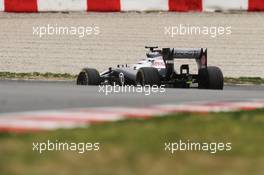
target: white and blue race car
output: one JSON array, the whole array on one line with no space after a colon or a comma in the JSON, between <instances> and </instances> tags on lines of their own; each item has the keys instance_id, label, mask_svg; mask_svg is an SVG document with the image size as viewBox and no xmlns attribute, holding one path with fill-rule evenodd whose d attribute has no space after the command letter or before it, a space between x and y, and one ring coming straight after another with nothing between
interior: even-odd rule
<instances>
[{"instance_id":1,"label":"white and blue race car","mask_svg":"<svg viewBox=\"0 0 264 175\"><path fill-rule=\"evenodd\" d=\"M112 85L116 84L121 85L151 85L149 86L158 85L158 86L163 85L166 87L185 88L194 87L190 85L194 85L197 84L197 87L203 89L223 89L224 80L222 72L219 67L211 66L207 66L207 49L199 48L166 48L158 49L158 47L144 47L150 50L146 53L146 57L135 64L130 66L124 65L118 65L115 68L111 67L107 70L100 73L95 69L91 68L84 68L79 74L77 78L77 85L95 85L108 84ZM190 74L189 68L189 64L182 64L178 73L174 67L174 61L178 59L193 59L196 61L198 68L197 74Z\"/></svg>"}]
</instances>

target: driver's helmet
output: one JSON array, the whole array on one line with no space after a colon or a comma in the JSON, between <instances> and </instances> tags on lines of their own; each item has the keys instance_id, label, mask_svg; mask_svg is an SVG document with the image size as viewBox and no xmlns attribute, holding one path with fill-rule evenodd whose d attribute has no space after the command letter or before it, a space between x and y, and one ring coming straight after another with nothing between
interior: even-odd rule
<instances>
[{"instance_id":1,"label":"driver's helmet","mask_svg":"<svg viewBox=\"0 0 264 175\"><path fill-rule=\"evenodd\" d=\"M154 52L156 51L152 52L149 52L145 55L149 58L153 58L161 56L162 55L158 52Z\"/></svg>"}]
</instances>

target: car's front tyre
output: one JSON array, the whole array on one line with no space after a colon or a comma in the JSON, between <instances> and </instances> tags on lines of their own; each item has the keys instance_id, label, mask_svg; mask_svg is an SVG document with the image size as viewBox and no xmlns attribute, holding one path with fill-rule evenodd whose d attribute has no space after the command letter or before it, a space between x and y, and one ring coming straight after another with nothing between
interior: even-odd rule
<instances>
[{"instance_id":1,"label":"car's front tyre","mask_svg":"<svg viewBox=\"0 0 264 175\"><path fill-rule=\"evenodd\" d=\"M99 73L96 69L90 68L84 68L79 74L77 78L77 85L100 85L101 81L101 78Z\"/></svg>"},{"instance_id":2,"label":"car's front tyre","mask_svg":"<svg viewBox=\"0 0 264 175\"><path fill-rule=\"evenodd\" d=\"M137 86L138 84L143 86L148 85L152 86L154 85L158 85L159 87L160 83L160 76L158 70L156 68L148 67L143 67L139 69L136 76L136 82Z\"/></svg>"}]
</instances>

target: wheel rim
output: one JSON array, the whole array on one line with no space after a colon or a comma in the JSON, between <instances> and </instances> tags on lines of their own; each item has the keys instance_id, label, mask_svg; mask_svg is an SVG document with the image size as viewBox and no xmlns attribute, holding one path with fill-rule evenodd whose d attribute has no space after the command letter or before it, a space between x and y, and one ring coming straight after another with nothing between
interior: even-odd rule
<instances>
[{"instance_id":1,"label":"wheel rim","mask_svg":"<svg viewBox=\"0 0 264 175\"><path fill-rule=\"evenodd\" d=\"M78 77L77 80L77 84L80 85L87 85L88 83L88 81L87 76L85 72L81 72Z\"/></svg>"}]
</instances>

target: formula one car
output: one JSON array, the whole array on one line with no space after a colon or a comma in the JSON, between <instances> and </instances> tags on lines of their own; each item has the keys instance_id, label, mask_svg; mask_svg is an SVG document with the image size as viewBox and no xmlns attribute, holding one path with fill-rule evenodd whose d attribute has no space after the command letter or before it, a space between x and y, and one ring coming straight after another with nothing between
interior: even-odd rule
<instances>
[{"instance_id":1,"label":"formula one car","mask_svg":"<svg viewBox=\"0 0 264 175\"><path fill-rule=\"evenodd\" d=\"M144 86L147 85L151 86L156 85L158 86L163 85L167 87L184 88L195 87L195 83L200 89L223 89L223 76L222 72L219 67L211 66L207 66L207 49L199 48L168 48L158 49L158 47L144 47L149 50L146 55L146 58L139 61L138 63L131 66L123 65L119 65L115 68L111 67L107 70L99 74L98 70L91 68L84 68L79 74L77 78L77 85L112 85L116 84L121 85L140 85ZM181 65L178 73L174 68L174 64L177 64L177 59L193 59L196 61L198 68L198 74L189 74L189 65L185 64Z\"/></svg>"}]
</instances>

